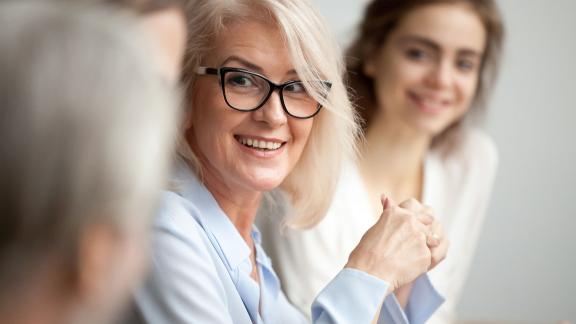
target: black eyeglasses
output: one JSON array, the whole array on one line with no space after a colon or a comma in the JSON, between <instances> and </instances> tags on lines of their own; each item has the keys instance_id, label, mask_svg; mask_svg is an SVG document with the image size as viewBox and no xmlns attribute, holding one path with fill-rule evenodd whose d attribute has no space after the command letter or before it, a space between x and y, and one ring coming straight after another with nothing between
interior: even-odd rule
<instances>
[{"instance_id":1,"label":"black eyeglasses","mask_svg":"<svg viewBox=\"0 0 576 324\"><path fill-rule=\"evenodd\" d=\"M321 109L322 105L310 95L304 86L303 81L291 81L281 84L276 84L260 74L239 68L225 67L217 68L199 67L195 73L202 75L218 75L220 83L225 100L228 106L236 110L245 112L257 110L263 106L270 97L273 91L278 90L283 110L291 117L302 119L310 118L316 115ZM313 86L326 89L326 93L331 87L331 83L327 81L312 81Z\"/></svg>"}]
</instances>

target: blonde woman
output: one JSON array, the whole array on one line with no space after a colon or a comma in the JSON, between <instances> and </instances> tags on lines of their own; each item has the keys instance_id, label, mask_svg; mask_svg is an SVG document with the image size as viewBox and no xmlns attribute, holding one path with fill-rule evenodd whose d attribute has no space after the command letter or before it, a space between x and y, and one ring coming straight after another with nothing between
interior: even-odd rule
<instances>
[{"instance_id":1,"label":"blonde woman","mask_svg":"<svg viewBox=\"0 0 576 324\"><path fill-rule=\"evenodd\" d=\"M0 323L110 323L115 320L136 284L143 276L151 217L169 163L177 112L177 102L172 86L158 72L156 60L149 54L151 50L136 21L104 8L81 8L52 1L27 1L19 0L0 3L0 92L0 259Z\"/></svg>"},{"instance_id":2,"label":"blonde woman","mask_svg":"<svg viewBox=\"0 0 576 324\"><path fill-rule=\"evenodd\" d=\"M318 226L308 231L286 231L285 236L273 235L279 232L263 230L266 247L270 249L275 264L285 270L281 277L289 298L304 311L308 308L317 293L347 261L348 256L367 229L377 221L379 214L379 196L384 193L399 201L412 197L422 201L436 211L438 220L445 226L450 243L448 258L429 273L431 281L447 301L429 321L446 323L455 320L455 307L474 253L496 171L497 155L494 144L486 134L475 127L473 117L482 112L497 69L503 35L503 26L497 6L493 0L374 0L368 6L357 37L348 52L349 78L359 112L364 122L365 140L360 143L360 158L350 163L342 174L336 197L327 216ZM429 284L424 276L396 290L394 296L409 315L428 297L421 289ZM408 316L412 322L422 322L420 317Z\"/></svg>"},{"instance_id":3,"label":"blonde woman","mask_svg":"<svg viewBox=\"0 0 576 324\"><path fill-rule=\"evenodd\" d=\"M172 190L165 193L155 228L153 267L151 275L136 297L135 320L151 323L302 323L306 318L286 300L274 269L260 243L260 234L253 224L265 196L290 200L292 207L286 226L305 227L317 223L325 213L330 203L343 157L352 155L357 125L342 79L343 67L338 51L324 24L309 3L303 0L199 0L188 3L189 37L183 77L185 82L187 114L178 164L172 178ZM366 323L374 319L382 301L390 292L419 276L443 257L436 248L444 240L439 225L428 215L420 214L421 206L414 202L400 207L384 197L382 218L365 235L341 270L318 296L312 308L312 320L317 323ZM394 314L403 311L395 307ZM401 316L393 322L403 322Z\"/></svg>"}]
</instances>

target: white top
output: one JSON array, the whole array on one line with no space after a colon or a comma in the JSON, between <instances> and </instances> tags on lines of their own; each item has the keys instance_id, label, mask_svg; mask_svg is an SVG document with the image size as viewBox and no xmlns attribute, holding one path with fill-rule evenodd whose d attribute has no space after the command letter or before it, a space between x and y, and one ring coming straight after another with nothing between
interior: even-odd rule
<instances>
[{"instance_id":1,"label":"white top","mask_svg":"<svg viewBox=\"0 0 576 324\"><path fill-rule=\"evenodd\" d=\"M428 274L433 285L447 300L430 319L427 323L449 323L455 320L455 308L473 256L486 210L497 165L497 151L492 141L482 132L475 130L466 130L459 144L448 154L443 153L446 148L438 147L428 153L424 167L423 202L433 208L445 229L451 244L446 259ZM354 165L349 164L343 172L331 207L325 218L313 229L303 231L284 228L282 235L278 234L278 222L270 219L259 220L263 235L263 244L277 268L286 294L293 304L305 311L309 309L314 297L344 266L350 253L364 234L376 221L370 199L358 170ZM418 290L413 289L408 306L417 298Z\"/></svg>"}]
</instances>

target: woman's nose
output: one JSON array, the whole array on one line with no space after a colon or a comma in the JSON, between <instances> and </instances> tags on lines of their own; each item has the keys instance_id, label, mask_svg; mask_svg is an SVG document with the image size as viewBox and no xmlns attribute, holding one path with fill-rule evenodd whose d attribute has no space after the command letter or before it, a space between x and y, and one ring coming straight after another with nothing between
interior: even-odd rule
<instances>
[{"instance_id":1,"label":"woman's nose","mask_svg":"<svg viewBox=\"0 0 576 324\"><path fill-rule=\"evenodd\" d=\"M280 95L278 91L274 91L262 107L252 112L254 119L258 121L267 123L273 128L279 127L287 122L287 115L284 110L281 101Z\"/></svg>"},{"instance_id":2,"label":"woman's nose","mask_svg":"<svg viewBox=\"0 0 576 324\"><path fill-rule=\"evenodd\" d=\"M453 81L453 70L450 62L445 61L441 61L432 67L427 76L427 80L430 86L440 89L449 87Z\"/></svg>"}]
</instances>

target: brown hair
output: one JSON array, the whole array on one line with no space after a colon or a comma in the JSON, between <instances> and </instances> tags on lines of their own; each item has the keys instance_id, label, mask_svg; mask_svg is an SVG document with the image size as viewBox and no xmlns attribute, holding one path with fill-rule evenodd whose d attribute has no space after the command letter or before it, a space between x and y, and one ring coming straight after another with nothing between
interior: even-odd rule
<instances>
[{"instance_id":1,"label":"brown hair","mask_svg":"<svg viewBox=\"0 0 576 324\"><path fill-rule=\"evenodd\" d=\"M483 111L487 100L487 94L494 83L498 71L504 34L504 28L500 12L494 0L374 0L367 7L361 24L359 28L359 33L347 52L348 84L352 88L354 100L363 122L363 127L365 131L369 126L377 109L376 105L373 80L363 73L363 64L377 49L385 43L388 37L398 24L408 13L417 8L428 5L443 3L460 3L469 5L480 18L486 30L487 42L480 70L478 84L471 111ZM453 133L462 124L458 121L446 129L434 139L435 143L445 138L449 133Z\"/></svg>"}]
</instances>

